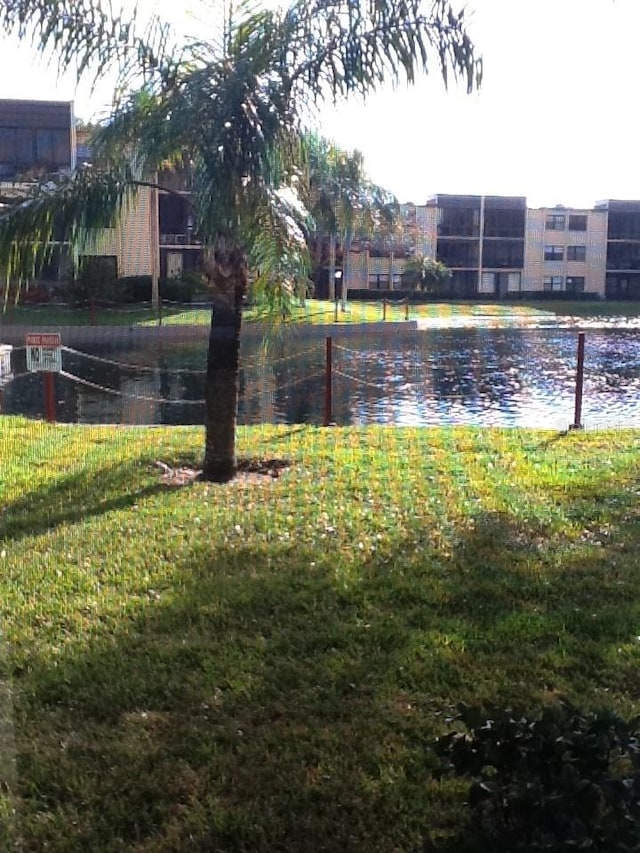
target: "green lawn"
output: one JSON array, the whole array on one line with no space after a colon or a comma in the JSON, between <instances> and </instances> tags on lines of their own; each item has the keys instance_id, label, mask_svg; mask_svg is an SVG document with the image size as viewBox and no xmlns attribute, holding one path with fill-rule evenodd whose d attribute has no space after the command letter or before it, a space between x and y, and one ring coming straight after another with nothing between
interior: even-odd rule
<instances>
[{"instance_id":1,"label":"green lawn","mask_svg":"<svg viewBox=\"0 0 640 853\"><path fill-rule=\"evenodd\" d=\"M224 487L197 482L181 488L164 484L156 460L175 467L196 464L203 447L200 428L126 428L52 425L5 416L0 419L0 625L4 641L0 697L5 848L38 851L313 851L418 851L430 833L436 840L454 836L464 816L462 782L436 781L430 743L448 728L447 717L456 704L523 703L533 710L564 696L587 708L612 707L626 715L640 710L640 667L640 431L559 434L521 430L261 427L239 429L241 455L290 460L278 479L238 480ZM17 773L6 758L16 747Z\"/></svg>"},{"instance_id":2,"label":"green lawn","mask_svg":"<svg viewBox=\"0 0 640 853\"><path fill-rule=\"evenodd\" d=\"M544 314L553 316L598 317L640 317L640 302L589 302L540 301L529 303L510 302L492 303L451 302L409 306L408 318L412 320L419 318L447 318L465 316L519 317L524 320ZM41 326L87 325L91 324L123 326L158 324L158 312L148 307L125 307L114 309L98 309L93 314L87 309L74 309L52 306L12 306L5 315L0 314L0 325L7 323ZM384 310L382 302L368 302L348 301L346 311L336 310L334 302L308 299L304 307L295 306L289 322L319 324L336 322L343 324L379 321L384 317L391 322L407 319L406 306L399 302L389 302ZM173 307L163 309L162 320L164 325L182 324L209 324L211 312L207 309ZM265 319L265 311L250 309L245 312L245 323L258 322Z\"/></svg>"}]
</instances>

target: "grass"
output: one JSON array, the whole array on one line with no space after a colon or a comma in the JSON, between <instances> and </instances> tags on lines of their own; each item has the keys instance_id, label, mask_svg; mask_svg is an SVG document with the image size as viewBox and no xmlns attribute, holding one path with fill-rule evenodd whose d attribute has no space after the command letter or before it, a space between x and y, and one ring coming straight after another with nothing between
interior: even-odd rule
<instances>
[{"instance_id":1,"label":"grass","mask_svg":"<svg viewBox=\"0 0 640 853\"><path fill-rule=\"evenodd\" d=\"M409 319L424 318L436 318L443 319L472 316L515 317L524 320L544 314L548 316L601 317L623 317L632 318L640 316L640 303L634 302L548 301L531 303L508 302L502 303L442 302L409 306ZM40 306L12 306L6 316L0 316L0 327L5 323L21 324L35 326L96 325L130 326L158 324L158 313L149 307L123 307L119 309L97 309L94 314L84 309L73 309L52 305ZM335 303L324 300L308 300L304 306L293 307L291 322L317 324L334 323L336 316ZM383 319L383 302L365 302L349 301L345 312L338 309L337 322L341 324L375 322ZM210 323L210 310L196 308L164 307L162 321L164 325L201 325ZM390 321L401 321L407 318L405 305L399 302L388 303L384 317ZM264 313L256 309L250 309L245 312L245 323L257 322L264 318Z\"/></svg>"},{"instance_id":2,"label":"grass","mask_svg":"<svg viewBox=\"0 0 640 853\"><path fill-rule=\"evenodd\" d=\"M75 308L47 304L39 306L21 305L9 307L6 314L0 313L0 327L4 324L15 324L36 326L86 326L94 324L98 325L129 326L148 322L152 317L157 321L157 313L146 307L123 307L119 309L97 309L93 313L89 309Z\"/></svg>"},{"instance_id":3,"label":"grass","mask_svg":"<svg viewBox=\"0 0 640 853\"><path fill-rule=\"evenodd\" d=\"M429 744L447 728L447 716L457 703L523 703L532 711L562 695L587 708L607 706L631 715L640 705L639 431L556 434L521 430L259 427L239 429L241 455L290 459L291 465L277 480L172 488L161 483L156 459L174 466L198 463L203 431L193 428L113 428L53 425L6 417L0 419L0 623L4 642L2 755L17 753L17 771L7 762L3 772L15 800L0 799L7 849L67 851L377 851L420 851L425 838L453 838L464 817L462 782L437 781Z\"/></svg>"}]
</instances>

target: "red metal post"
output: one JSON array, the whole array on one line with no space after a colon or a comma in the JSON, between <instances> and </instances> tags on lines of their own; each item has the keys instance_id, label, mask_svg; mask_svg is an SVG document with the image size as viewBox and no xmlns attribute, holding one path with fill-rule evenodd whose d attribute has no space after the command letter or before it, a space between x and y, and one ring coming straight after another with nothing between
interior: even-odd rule
<instances>
[{"instance_id":1,"label":"red metal post","mask_svg":"<svg viewBox=\"0 0 640 853\"><path fill-rule=\"evenodd\" d=\"M334 322L338 323L338 317L339 301L337 297L335 300L335 309Z\"/></svg>"},{"instance_id":2,"label":"red metal post","mask_svg":"<svg viewBox=\"0 0 640 853\"><path fill-rule=\"evenodd\" d=\"M325 405L324 426L329 426L332 422L332 338L327 335L326 340L325 380Z\"/></svg>"},{"instance_id":3,"label":"red metal post","mask_svg":"<svg viewBox=\"0 0 640 853\"><path fill-rule=\"evenodd\" d=\"M585 332L580 332L578 336L578 346L576 376L575 399L574 421L570 428L573 429L582 429L581 419L583 388L584 364Z\"/></svg>"},{"instance_id":4,"label":"red metal post","mask_svg":"<svg viewBox=\"0 0 640 853\"><path fill-rule=\"evenodd\" d=\"M405 320L409 321L409 301L407 297L405 304Z\"/></svg>"},{"instance_id":5,"label":"red metal post","mask_svg":"<svg viewBox=\"0 0 640 853\"><path fill-rule=\"evenodd\" d=\"M55 392L54 373L46 370L43 374L44 378L45 413L46 420L49 422L56 422L56 407Z\"/></svg>"}]
</instances>

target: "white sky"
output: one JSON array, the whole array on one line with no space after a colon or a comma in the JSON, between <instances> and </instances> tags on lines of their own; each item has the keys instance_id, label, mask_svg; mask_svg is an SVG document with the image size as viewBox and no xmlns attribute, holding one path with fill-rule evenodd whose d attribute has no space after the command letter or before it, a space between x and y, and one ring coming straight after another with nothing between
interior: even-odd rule
<instances>
[{"instance_id":1,"label":"white sky","mask_svg":"<svg viewBox=\"0 0 640 853\"><path fill-rule=\"evenodd\" d=\"M362 150L369 175L404 201L423 203L434 193L526 195L531 206L555 205L591 206L601 198L640 198L638 89L640 84L640 2L636 0L467 0L471 34L484 58L484 81L479 93L469 96L452 84L448 93L435 75L409 89L381 92L369 98L365 106L357 102L321 112L321 131L343 146ZM77 115L87 119L106 110L111 92L108 83L90 97L86 87L76 92L72 81L57 80L55 68L47 68L27 45L18 46L0 36L0 97L75 99ZM177 6L170 0L157 0L152 7L160 14ZM202 14L196 29L203 36Z\"/></svg>"}]
</instances>

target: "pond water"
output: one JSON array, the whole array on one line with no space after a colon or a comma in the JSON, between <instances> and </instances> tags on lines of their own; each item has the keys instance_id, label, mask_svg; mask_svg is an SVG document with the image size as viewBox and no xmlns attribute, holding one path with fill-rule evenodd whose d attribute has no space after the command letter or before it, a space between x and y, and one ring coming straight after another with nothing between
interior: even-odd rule
<instances>
[{"instance_id":1,"label":"pond water","mask_svg":"<svg viewBox=\"0 0 640 853\"><path fill-rule=\"evenodd\" d=\"M517 327L491 328L481 324L462 328L435 328L335 339L333 346L333 420L340 425L356 424L520 426L563 429L573 422L577 335L576 327ZM63 351L63 374L56 377L57 420L66 422L158 424L196 424L203 423L204 369L206 340L184 344L155 342L139 345L113 343ZM299 337L273 344L265 356L257 341L243 340L239 423L322 423L324 418L325 340ZM583 424L587 427L640 427L640 329L631 324L621 327L602 323L586 330ZM44 416L43 381L39 374L25 374L25 349L14 351L11 366L17 378L5 387L2 412L38 417Z\"/></svg>"}]
</instances>

